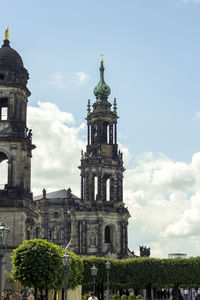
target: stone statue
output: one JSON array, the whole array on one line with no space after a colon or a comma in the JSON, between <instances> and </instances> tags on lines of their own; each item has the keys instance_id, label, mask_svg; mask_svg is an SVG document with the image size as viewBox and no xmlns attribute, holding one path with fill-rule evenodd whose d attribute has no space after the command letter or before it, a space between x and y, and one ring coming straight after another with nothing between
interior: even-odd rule
<instances>
[{"instance_id":1,"label":"stone statue","mask_svg":"<svg viewBox=\"0 0 200 300\"><path fill-rule=\"evenodd\" d=\"M92 247L96 247L96 232L93 230L91 230L89 234L89 246Z\"/></svg>"},{"instance_id":2,"label":"stone statue","mask_svg":"<svg viewBox=\"0 0 200 300\"><path fill-rule=\"evenodd\" d=\"M149 257L150 255L150 248L148 248L145 246L146 247L142 246L139 246L140 250L140 257Z\"/></svg>"},{"instance_id":3,"label":"stone statue","mask_svg":"<svg viewBox=\"0 0 200 300\"><path fill-rule=\"evenodd\" d=\"M32 130L31 128L28 132L28 135L27 136L30 141L32 141Z\"/></svg>"},{"instance_id":4,"label":"stone statue","mask_svg":"<svg viewBox=\"0 0 200 300\"><path fill-rule=\"evenodd\" d=\"M67 197L71 197L72 196L71 189L72 188L68 188L67 193Z\"/></svg>"},{"instance_id":5,"label":"stone statue","mask_svg":"<svg viewBox=\"0 0 200 300\"><path fill-rule=\"evenodd\" d=\"M44 188L42 192L43 192L43 198L46 199L46 189Z\"/></svg>"}]
</instances>

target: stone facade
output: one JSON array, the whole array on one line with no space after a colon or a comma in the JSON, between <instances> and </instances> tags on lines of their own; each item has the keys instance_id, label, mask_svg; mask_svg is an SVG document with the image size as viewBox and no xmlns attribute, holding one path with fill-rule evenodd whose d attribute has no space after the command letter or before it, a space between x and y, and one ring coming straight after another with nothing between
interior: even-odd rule
<instances>
[{"instance_id":1,"label":"stone facade","mask_svg":"<svg viewBox=\"0 0 200 300\"><path fill-rule=\"evenodd\" d=\"M7 183L0 190L0 218L4 218L7 225L10 229L7 252L10 252L26 239L34 236L31 234L38 219L38 214L35 209L35 205L30 188L31 182L31 161L32 151L35 147L32 143L32 135L30 130L28 130L26 122L27 104L30 93L26 86L29 76L27 71L24 67L21 57L15 50L10 47L8 40L4 40L4 44L0 50L0 162L7 161Z\"/></svg>"},{"instance_id":2,"label":"stone facade","mask_svg":"<svg viewBox=\"0 0 200 300\"><path fill-rule=\"evenodd\" d=\"M42 222L41 231L41 237L62 245L66 245L70 241L71 250L82 256L91 255L118 258L123 258L128 256L128 243L127 232L129 213L123 202L123 173L124 171L122 153L118 150L117 137L117 110L116 99L114 99L113 111L107 99L110 93L110 89L104 81L104 69L103 62L101 62L100 71L100 80L97 86L94 90L96 100L93 105L93 110L91 110L90 100L88 103L87 115L88 137L87 141L86 152L81 151L81 163L79 167L81 174L81 199L72 194L70 189L47 194L43 190L43 195L34 198L39 209Z\"/></svg>"},{"instance_id":3,"label":"stone facade","mask_svg":"<svg viewBox=\"0 0 200 300\"><path fill-rule=\"evenodd\" d=\"M113 108L108 99L111 90L104 80L104 66L102 60L100 68L100 80L94 91L96 99L91 109L90 100L88 104L87 114L88 138L86 152L82 151L79 169L81 173L81 198L73 195L70 189L48 193L43 189L42 195L33 199L31 191L31 161L32 151L35 147L32 143L32 131L27 128L26 119L28 98L31 92L26 87L29 76L18 53L10 47L8 40L4 40L4 44L0 50L0 162L7 160L8 164L8 183L0 189L0 217L3 217L10 230L8 245L8 252L16 247L26 239L37 238L43 238L60 245L66 246L70 242L70 249L81 256L90 255L123 258L128 256L128 245L127 232L129 213L123 202L123 174L124 170L122 153L118 150L117 137L117 107L115 98Z\"/></svg>"}]
</instances>

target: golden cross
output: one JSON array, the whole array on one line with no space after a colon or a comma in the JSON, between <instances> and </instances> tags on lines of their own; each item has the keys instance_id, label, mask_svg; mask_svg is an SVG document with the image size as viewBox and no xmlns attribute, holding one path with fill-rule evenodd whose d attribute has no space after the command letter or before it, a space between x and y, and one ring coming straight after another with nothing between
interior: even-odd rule
<instances>
[{"instance_id":1,"label":"golden cross","mask_svg":"<svg viewBox=\"0 0 200 300\"><path fill-rule=\"evenodd\" d=\"M100 62L103 63L104 62L103 57L105 55L101 54L101 56L100 54L101 58Z\"/></svg>"}]
</instances>

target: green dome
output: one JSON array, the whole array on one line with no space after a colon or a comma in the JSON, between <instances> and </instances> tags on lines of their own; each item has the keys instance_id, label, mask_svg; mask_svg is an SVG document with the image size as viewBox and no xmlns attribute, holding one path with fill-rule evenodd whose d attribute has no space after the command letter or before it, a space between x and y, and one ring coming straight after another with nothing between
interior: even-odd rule
<instances>
[{"instance_id":1,"label":"green dome","mask_svg":"<svg viewBox=\"0 0 200 300\"><path fill-rule=\"evenodd\" d=\"M97 100L101 101L102 100L107 100L108 96L110 95L111 91L110 87L105 83L104 78L104 71L103 60L101 60L101 65L99 71L100 69L100 80L96 87L94 89L94 95L96 96Z\"/></svg>"}]
</instances>

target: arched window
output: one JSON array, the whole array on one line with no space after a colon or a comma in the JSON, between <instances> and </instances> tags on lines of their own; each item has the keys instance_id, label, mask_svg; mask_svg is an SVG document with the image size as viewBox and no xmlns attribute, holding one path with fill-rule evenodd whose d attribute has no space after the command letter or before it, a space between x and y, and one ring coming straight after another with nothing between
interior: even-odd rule
<instances>
[{"instance_id":1,"label":"arched window","mask_svg":"<svg viewBox=\"0 0 200 300\"><path fill-rule=\"evenodd\" d=\"M110 226L106 226L105 229L105 243L111 243L111 230Z\"/></svg>"},{"instance_id":2,"label":"arched window","mask_svg":"<svg viewBox=\"0 0 200 300\"><path fill-rule=\"evenodd\" d=\"M6 184L8 183L8 158L5 153L1 152L0 153L0 189L4 189Z\"/></svg>"}]
</instances>

